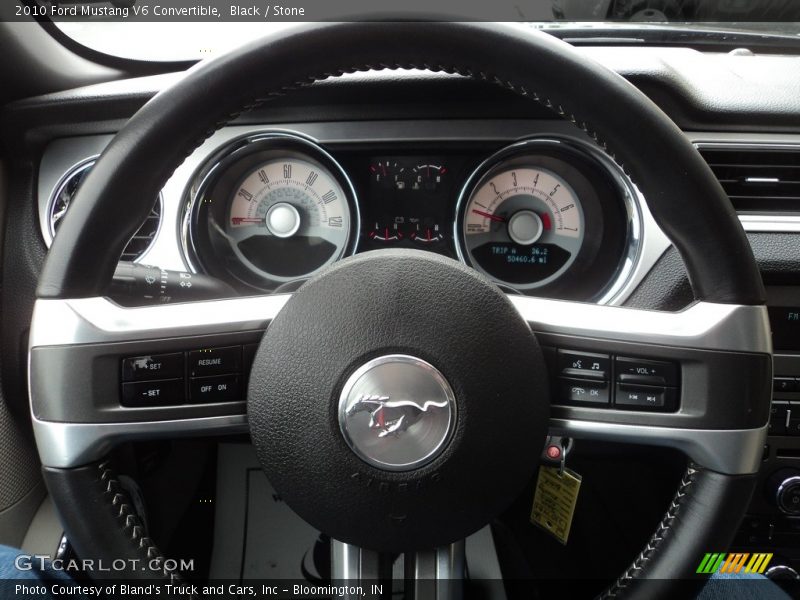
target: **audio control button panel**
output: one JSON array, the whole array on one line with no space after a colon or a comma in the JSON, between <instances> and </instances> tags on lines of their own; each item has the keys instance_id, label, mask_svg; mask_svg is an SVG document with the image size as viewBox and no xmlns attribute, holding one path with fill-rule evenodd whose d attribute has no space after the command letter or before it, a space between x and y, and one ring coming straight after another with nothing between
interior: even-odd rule
<instances>
[{"instance_id":1,"label":"audio control button panel","mask_svg":"<svg viewBox=\"0 0 800 600\"><path fill-rule=\"evenodd\" d=\"M642 411L673 412L677 410L679 399L680 368L677 362L639 358L629 356L587 352L561 348L546 350L545 357L555 356L556 396L553 403L562 405Z\"/></svg>"}]
</instances>

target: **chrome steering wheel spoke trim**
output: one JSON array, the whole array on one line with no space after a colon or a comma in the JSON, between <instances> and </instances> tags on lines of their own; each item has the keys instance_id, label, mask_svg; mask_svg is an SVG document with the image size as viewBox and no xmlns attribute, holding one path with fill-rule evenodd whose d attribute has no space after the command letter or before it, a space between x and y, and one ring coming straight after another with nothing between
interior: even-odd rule
<instances>
[{"instance_id":1,"label":"chrome steering wheel spoke trim","mask_svg":"<svg viewBox=\"0 0 800 600\"><path fill-rule=\"evenodd\" d=\"M78 299L43 299L36 302L29 344L29 387L34 430L43 466L69 468L95 461L117 443L142 439L247 433L244 402L176 406L167 410L119 406L120 360L126 356L175 351L202 345L255 342L291 297L287 294L129 308L102 297ZM748 393L744 389L727 397L715 387L720 378L733 377L752 359L770 370L772 349L766 307L698 302L679 312L660 312L519 296L508 297L544 346L674 360L682 365L681 406L674 414L553 406L550 425L551 432L571 437L672 447L680 450L697 463L724 474L744 474L757 472L759 451L766 438L768 416L738 409ZM104 398L91 385L102 378ZM531 398L531 402L551 399Z\"/></svg>"}]
</instances>

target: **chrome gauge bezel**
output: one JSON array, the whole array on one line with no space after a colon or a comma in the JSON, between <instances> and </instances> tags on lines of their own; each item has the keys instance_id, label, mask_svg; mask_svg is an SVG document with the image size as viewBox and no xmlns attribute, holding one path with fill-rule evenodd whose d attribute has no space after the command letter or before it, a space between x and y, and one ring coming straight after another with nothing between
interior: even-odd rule
<instances>
[{"instance_id":1,"label":"chrome gauge bezel","mask_svg":"<svg viewBox=\"0 0 800 600\"><path fill-rule=\"evenodd\" d=\"M48 199L45 210L44 217L40 219L43 238L48 249L51 247L56 234L55 223L53 219L53 213L57 200L72 181L93 167L100 155L94 154L83 159L76 163L65 172L58 181ZM155 231L147 246L133 262L139 263L149 252L160 234L164 219L164 202L163 195L159 192L156 201L159 211L158 223ZM126 244L125 250L129 249Z\"/></svg>"},{"instance_id":2,"label":"chrome gauge bezel","mask_svg":"<svg viewBox=\"0 0 800 600\"><path fill-rule=\"evenodd\" d=\"M240 161L251 159L253 155L266 153L281 157L293 158L317 164L326 170L341 188L345 195L344 201L349 213L349 228L344 246L333 261L353 255L358 246L361 223L357 194L349 177L339 162L312 138L294 132L267 130L234 139L218 149L196 172L184 196L179 233L183 257L192 272L204 272L224 279L245 290L272 291L305 279L312 276L324 266L313 270L303 276L289 280L278 277L270 278L259 274L239 260L244 270L232 270L228 267L222 267L218 252L210 246L200 228L208 225L202 222L203 202L209 192L225 174L227 169L237 165ZM231 197L225 197L226 211L230 208Z\"/></svg>"},{"instance_id":3,"label":"chrome gauge bezel","mask_svg":"<svg viewBox=\"0 0 800 600\"><path fill-rule=\"evenodd\" d=\"M590 143L570 137L548 136L528 137L504 147L487 158L474 169L463 185L457 199L453 227L453 236L457 255L460 261L482 273L503 287L521 293L546 294L551 289L555 294L562 292L561 283L573 279L570 275L580 264L574 255L565 267L550 277L527 284L513 284L494 277L473 260L467 245L465 229L466 209L474 193L490 178L491 174L501 172L510 166L526 165L526 158L557 154L574 156L591 164L606 177L620 205L624 220L624 238L621 254L613 272L589 297L576 297L578 299L600 303L612 303L630 278L641 252L643 221L641 206L643 199L635 186L617 163L600 148ZM589 222L583 214L585 234L598 235L593 229L598 224ZM551 170L534 164L528 165L541 170ZM586 252L585 242L578 255Z\"/></svg>"}]
</instances>

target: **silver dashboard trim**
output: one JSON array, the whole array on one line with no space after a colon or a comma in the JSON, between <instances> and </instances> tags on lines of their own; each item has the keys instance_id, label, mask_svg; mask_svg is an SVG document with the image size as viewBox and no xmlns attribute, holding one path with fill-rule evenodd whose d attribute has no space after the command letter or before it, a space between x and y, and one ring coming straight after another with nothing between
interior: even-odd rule
<instances>
[{"instance_id":1,"label":"silver dashboard trim","mask_svg":"<svg viewBox=\"0 0 800 600\"><path fill-rule=\"evenodd\" d=\"M68 423L45 421L33 417L33 430L42 466L65 468L80 466L107 454L118 443L140 439L149 439L247 433L248 429L246 414L180 420L112 423Z\"/></svg>"},{"instance_id":2,"label":"silver dashboard trim","mask_svg":"<svg viewBox=\"0 0 800 600\"><path fill-rule=\"evenodd\" d=\"M755 429L721 430L684 429L661 427L647 427L617 423L603 423L588 421L560 419L551 419L550 433L579 439L584 438L595 440L652 445L679 449L697 463L717 472L729 474L751 474L759 471L763 446L766 442L768 426Z\"/></svg>"},{"instance_id":3,"label":"silver dashboard trim","mask_svg":"<svg viewBox=\"0 0 800 600\"><path fill-rule=\"evenodd\" d=\"M509 299L534 331L656 345L739 352L772 353L767 307L696 302L680 312L662 312L513 295ZM139 307L123 307L104 297L76 299L40 299L35 303L29 348L78 344L118 342L265 329L290 298L290 293Z\"/></svg>"},{"instance_id":4,"label":"silver dashboard trim","mask_svg":"<svg viewBox=\"0 0 800 600\"><path fill-rule=\"evenodd\" d=\"M746 232L783 233L800 233L800 215L754 214L740 214L739 219L743 227Z\"/></svg>"},{"instance_id":5,"label":"silver dashboard trim","mask_svg":"<svg viewBox=\"0 0 800 600\"><path fill-rule=\"evenodd\" d=\"M58 197L72 178L92 167L96 161L99 155L95 155L83 159L68 169L60 179L50 195L45 210L40 219L40 225L43 237L48 248L50 247L55 236L55 231L54 224L51 220L51 215L53 211L53 207Z\"/></svg>"},{"instance_id":6,"label":"silver dashboard trim","mask_svg":"<svg viewBox=\"0 0 800 600\"><path fill-rule=\"evenodd\" d=\"M509 295L510 300L534 331L578 336L596 339L698 349L772 354L772 349L766 308L762 306L741 306L697 302L681 312L671 313ZM284 294L181 304L130 308L122 307L105 298L62 300L38 300L35 306L29 348L108 343L264 329L291 297ZM179 435L209 435L246 432L246 416L239 415L153 422L87 423L42 421L33 416L33 424L42 463L54 467L74 467L97 458L119 441ZM569 436L669 446L681 449L693 459L710 468L730 473L753 472L753 460L766 435L766 428L747 430L705 430L668 428L576 420L554 420L551 425Z\"/></svg>"},{"instance_id":7,"label":"silver dashboard trim","mask_svg":"<svg viewBox=\"0 0 800 600\"><path fill-rule=\"evenodd\" d=\"M761 452L767 436L767 427L752 429L728 430L686 429L564 419L550 419L550 433L574 438L658 446L678 449L703 466L722 473L737 474L755 473L759 470ZM33 429L42 465L57 468L69 468L79 466L102 457L117 444L126 441L164 438L240 434L248 433L247 416L242 414L168 421L107 423L68 423L45 421L33 418Z\"/></svg>"},{"instance_id":8,"label":"silver dashboard trim","mask_svg":"<svg viewBox=\"0 0 800 600\"><path fill-rule=\"evenodd\" d=\"M187 336L200 332L209 334L259 330L265 329L269 321L274 318L290 298L290 294L277 294L269 296L253 296L203 302L182 303L129 308L123 307L104 297L67 300L37 300L34 307L29 347L34 347L131 341Z\"/></svg>"},{"instance_id":9,"label":"silver dashboard trim","mask_svg":"<svg viewBox=\"0 0 800 600\"><path fill-rule=\"evenodd\" d=\"M751 306L696 302L680 312L663 312L511 295L509 299L535 332L571 335L590 338L634 342L656 346L669 346L713 350L772 354L772 344L767 310L765 306Z\"/></svg>"}]
</instances>

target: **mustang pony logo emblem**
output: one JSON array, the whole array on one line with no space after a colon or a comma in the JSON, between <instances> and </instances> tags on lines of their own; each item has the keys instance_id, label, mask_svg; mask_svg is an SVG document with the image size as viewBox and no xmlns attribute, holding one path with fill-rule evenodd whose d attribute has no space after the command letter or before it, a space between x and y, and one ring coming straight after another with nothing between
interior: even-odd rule
<instances>
[{"instance_id":1,"label":"mustang pony logo emblem","mask_svg":"<svg viewBox=\"0 0 800 600\"><path fill-rule=\"evenodd\" d=\"M370 411L369 429L379 429L378 437L385 437L391 434L397 434L407 429L419 420L421 416L432 408L444 408L448 406L448 401L444 400L440 402L432 401L426 401L421 404L413 400L403 400L391 401L389 396L371 395L361 395L348 409L346 413L348 417L363 411Z\"/></svg>"}]
</instances>

